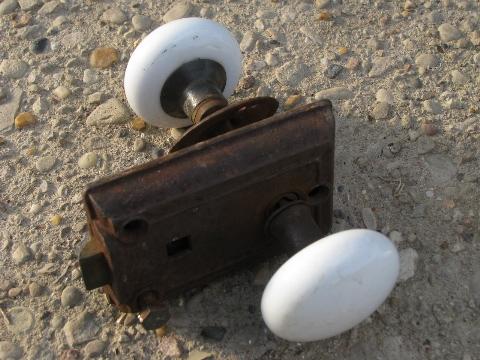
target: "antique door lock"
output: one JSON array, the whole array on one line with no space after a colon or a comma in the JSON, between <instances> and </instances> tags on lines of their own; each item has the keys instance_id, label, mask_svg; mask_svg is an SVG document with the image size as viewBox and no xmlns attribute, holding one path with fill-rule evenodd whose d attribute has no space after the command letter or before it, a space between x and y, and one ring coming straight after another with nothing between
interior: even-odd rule
<instances>
[{"instance_id":1,"label":"antique door lock","mask_svg":"<svg viewBox=\"0 0 480 360\"><path fill-rule=\"evenodd\" d=\"M211 20L188 18L171 22L157 29L145 38L132 54L125 75L125 90L129 104L137 114L153 125L180 128L190 126L167 155L88 186L84 197L90 236L80 253L80 263L86 289L103 288L112 303L124 312L138 312L140 320L147 330L163 326L169 317L166 301L192 288L200 286L233 270L280 253L297 254L281 267L267 286L262 301L262 314L268 326L275 334L289 340L308 341L329 337L351 328L372 313L385 299L393 287L398 273L398 254L391 242L381 234L366 230L352 230L315 242L328 233L331 227L335 128L331 102L326 100L305 105L284 113L276 113L278 102L270 97L254 98L229 105L226 99L236 87L241 71L241 54L237 43L229 31ZM339 296L344 297L333 304L330 300ZM311 293L316 287L320 293Z\"/></svg>"}]
</instances>

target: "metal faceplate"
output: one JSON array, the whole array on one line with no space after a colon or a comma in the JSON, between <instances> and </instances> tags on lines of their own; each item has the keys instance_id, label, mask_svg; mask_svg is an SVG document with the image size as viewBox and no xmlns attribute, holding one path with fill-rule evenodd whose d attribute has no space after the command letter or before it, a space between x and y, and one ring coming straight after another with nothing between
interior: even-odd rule
<instances>
[{"instance_id":1,"label":"metal faceplate","mask_svg":"<svg viewBox=\"0 0 480 360\"><path fill-rule=\"evenodd\" d=\"M151 302L161 302L194 287L202 285L234 269L282 252L282 247L265 230L266 222L279 200L286 194L296 194L300 200L309 204L313 216L323 234L327 233L331 227L335 126L331 103L325 100L297 108L268 118L187 147L113 177L91 184L85 194L85 203L88 216L90 239L80 254L80 262L87 289L102 286L113 302L124 311L136 312L145 308L143 300L147 294Z\"/></svg>"}]
</instances>

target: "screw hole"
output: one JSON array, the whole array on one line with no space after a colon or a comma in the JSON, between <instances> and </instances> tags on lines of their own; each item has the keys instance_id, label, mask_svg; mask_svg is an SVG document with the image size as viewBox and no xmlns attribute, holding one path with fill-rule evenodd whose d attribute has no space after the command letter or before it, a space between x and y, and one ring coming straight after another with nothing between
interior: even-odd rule
<instances>
[{"instance_id":1,"label":"screw hole","mask_svg":"<svg viewBox=\"0 0 480 360\"><path fill-rule=\"evenodd\" d=\"M168 243L167 242L166 248L167 246L167 255L170 256L176 256L191 250L191 246L190 237L188 236L183 236L185 237L175 238Z\"/></svg>"},{"instance_id":2,"label":"screw hole","mask_svg":"<svg viewBox=\"0 0 480 360\"><path fill-rule=\"evenodd\" d=\"M310 190L309 194L309 197L317 201L325 199L330 194L330 190L328 186L324 185L318 185L316 186Z\"/></svg>"}]
</instances>

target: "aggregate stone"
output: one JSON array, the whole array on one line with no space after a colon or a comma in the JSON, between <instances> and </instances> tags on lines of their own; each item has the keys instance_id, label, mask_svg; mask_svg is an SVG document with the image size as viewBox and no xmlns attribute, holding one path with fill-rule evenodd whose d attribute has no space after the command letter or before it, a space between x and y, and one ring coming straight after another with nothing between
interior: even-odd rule
<instances>
[{"instance_id":1,"label":"aggregate stone","mask_svg":"<svg viewBox=\"0 0 480 360\"><path fill-rule=\"evenodd\" d=\"M420 136L417 141L417 153L421 155L426 154L432 151L435 147L435 142L431 139L428 137L424 136Z\"/></svg>"},{"instance_id":2,"label":"aggregate stone","mask_svg":"<svg viewBox=\"0 0 480 360\"><path fill-rule=\"evenodd\" d=\"M68 308L74 307L80 304L83 298L82 292L77 288L74 286L68 286L62 291L61 298L61 304L65 307L70 307Z\"/></svg>"},{"instance_id":3,"label":"aggregate stone","mask_svg":"<svg viewBox=\"0 0 480 360\"><path fill-rule=\"evenodd\" d=\"M114 7L105 11L102 15L102 20L103 20L110 23L119 25L123 23L127 20L127 18L123 11L116 7Z\"/></svg>"},{"instance_id":4,"label":"aggregate stone","mask_svg":"<svg viewBox=\"0 0 480 360\"><path fill-rule=\"evenodd\" d=\"M190 2L177 2L167 11L163 17L163 19L165 23L182 18L188 17L191 13L193 9L193 8Z\"/></svg>"},{"instance_id":5,"label":"aggregate stone","mask_svg":"<svg viewBox=\"0 0 480 360\"><path fill-rule=\"evenodd\" d=\"M436 185L443 185L453 180L458 171L457 168L450 158L445 155L441 154L433 154L425 156L426 164L431 174L431 181Z\"/></svg>"},{"instance_id":6,"label":"aggregate stone","mask_svg":"<svg viewBox=\"0 0 480 360\"><path fill-rule=\"evenodd\" d=\"M55 0L44 3L43 5L38 11L38 15L47 15L53 13L60 5L61 4L57 1Z\"/></svg>"},{"instance_id":7,"label":"aggregate stone","mask_svg":"<svg viewBox=\"0 0 480 360\"><path fill-rule=\"evenodd\" d=\"M19 359L21 359L23 355L23 350L20 346L15 343L8 341L4 340L6 341L0 341L0 360Z\"/></svg>"},{"instance_id":8,"label":"aggregate stone","mask_svg":"<svg viewBox=\"0 0 480 360\"><path fill-rule=\"evenodd\" d=\"M67 342L71 347L85 343L89 341L94 340L97 334L100 329L96 324L95 319L93 315L87 311L83 311L73 319L69 320L65 325L63 329L66 337Z\"/></svg>"},{"instance_id":9,"label":"aggregate stone","mask_svg":"<svg viewBox=\"0 0 480 360\"><path fill-rule=\"evenodd\" d=\"M84 351L87 358L91 358L99 356L103 353L105 349L107 344L103 341L99 340L92 340L85 345Z\"/></svg>"},{"instance_id":10,"label":"aggregate stone","mask_svg":"<svg viewBox=\"0 0 480 360\"><path fill-rule=\"evenodd\" d=\"M99 106L88 116L86 121L87 125L106 126L104 125L117 124L124 123L128 121L130 116L128 109L122 102L115 98L111 98Z\"/></svg>"},{"instance_id":11,"label":"aggregate stone","mask_svg":"<svg viewBox=\"0 0 480 360\"><path fill-rule=\"evenodd\" d=\"M132 17L132 24L135 30L136 30L140 32L147 30L151 27L152 22L150 18L148 16L140 15L137 14Z\"/></svg>"},{"instance_id":12,"label":"aggregate stone","mask_svg":"<svg viewBox=\"0 0 480 360\"><path fill-rule=\"evenodd\" d=\"M58 98L62 100L67 98L71 93L71 90L65 86L61 85L59 86L53 90L53 94Z\"/></svg>"},{"instance_id":13,"label":"aggregate stone","mask_svg":"<svg viewBox=\"0 0 480 360\"><path fill-rule=\"evenodd\" d=\"M329 64L326 69L324 73L327 78L332 79L336 78L342 71L344 67L338 64Z\"/></svg>"},{"instance_id":14,"label":"aggregate stone","mask_svg":"<svg viewBox=\"0 0 480 360\"><path fill-rule=\"evenodd\" d=\"M373 230L377 230L378 226L377 221L377 219L372 209L370 208L363 208L361 214L362 212L362 217L364 224L365 225L367 229Z\"/></svg>"},{"instance_id":15,"label":"aggregate stone","mask_svg":"<svg viewBox=\"0 0 480 360\"><path fill-rule=\"evenodd\" d=\"M252 50L254 46L257 39L257 34L249 30L245 32L239 45L241 50L241 51L246 52Z\"/></svg>"},{"instance_id":16,"label":"aggregate stone","mask_svg":"<svg viewBox=\"0 0 480 360\"><path fill-rule=\"evenodd\" d=\"M425 100L423 103L423 107L426 112L433 114L441 114L443 111L443 109L440 103L437 101L433 99L428 99L430 100Z\"/></svg>"},{"instance_id":17,"label":"aggregate stone","mask_svg":"<svg viewBox=\"0 0 480 360\"><path fill-rule=\"evenodd\" d=\"M95 167L97 163L97 154L94 152L88 152L81 156L79 160L78 161L78 166L82 169L87 169Z\"/></svg>"},{"instance_id":18,"label":"aggregate stone","mask_svg":"<svg viewBox=\"0 0 480 360\"><path fill-rule=\"evenodd\" d=\"M394 99L393 95L391 91L386 89L379 89L376 94L376 98L377 102L383 102L392 105L394 104Z\"/></svg>"},{"instance_id":19,"label":"aggregate stone","mask_svg":"<svg viewBox=\"0 0 480 360\"><path fill-rule=\"evenodd\" d=\"M39 6L44 2L41 0L20 0L18 1L21 9L25 11L31 10L37 7L41 7Z\"/></svg>"},{"instance_id":20,"label":"aggregate stone","mask_svg":"<svg viewBox=\"0 0 480 360\"><path fill-rule=\"evenodd\" d=\"M354 95L352 91L347 88L343 87L335 87L323 90L322 90L318 92L314 95L315 100L321 100L325 99L334 100L346 100L351 99Z\"/></svg>"},{"instance_id":21,"label":"aggregate stone","mask_svg":"<svg viewBox=\"0 0 480 360\"><path fill-rule=\"evenodd\" d=\"M8 317L10 322L8 325L8 330L15 334L24 334L29 332L33 328L35 321L35 319L32 311L25 307L12 307L8 312Z\"/></svg>"},{"instance_id":22,"label":"aggregate stone","mask_svg":"<svg viewBox=\"0 0 480 360\"><path fill-rule=\"evenodd\" d=\"M115 48L109 47L102 48L97 48L91 53L89 61L92 67L100 69L104 69L109 67L116 62L117 62L119 57L118 52Z\"/></svg>"},{"instance_id":23,"label":"aggregate stone","mask_svg":"<svg viewBox=\"0 0 480 360\"><path fill-rule=\"evenodd\" d=\"M469 80L467 76L465 74L458 70L453 70L451 73L452 82L456 85L462 85L466 84Z\"/></svg>"},{"instance_id":24,"label":"aggregate stone","mask_svg":"<svg viewBox=\"0 0 480 360\"><path fill-rule=\"evenodd\" d=\"M18 4L17 0L4 0L4 1L0 3L0 15L4 15L8 14L12 12L17 8Z\"/></svg>"},{"instance_id":25,"label":"aggregate stone","mask_svg":"<svg viewBox=\"0 0 480 360\"><path fill-rule=\"evenodd\" d=\"M21 60L9 59L4 59L0 64L0 74L12 79L18 79L23 77L27 72L29 68L28 64Z\"/></svg>"},{"instance_id":26,"label":"aggregate stone","mask_svg":"<svg viewBox=\"0 0 480 360\"><path fill-rule=\"evenodd\" d=\"M0 105L0 131L10 128L14 122L14 118L19 108L23 93L21 89L15 88L12 93L10 100Z\"/></svg>"},{"instance_id":27,"label":"aggregate stone","mask_svg":"<svg viewBox=\"0 0 480 360\"><path fill-rule=\"evenodd\" d=\"M383 75L392 68L393 64L393 59L390 57L386 56L384 57L377 57L372 60L372 68L371 68L369 73L369 77L379 77Z\"/></svg>"},{"instance_id":28,"label":"aggregate stone","mask_svg":"<svg viewBox=\"0 0 480 360\"><path fill-rule=\"evenodd\" d=\"M17 247L15 251L13 252L12 257L15 264L20 265L27 261L31 258L31 251L25 244L21 243L20 243Z\"/></svg>"},{"instance_id":29,"label":"aggregate stone","mask_svg":"<svg viewBox=\"0 0 480 360\"><path fill-rule=\"evenodd\" d=\"M31 282L28 287L30 296L35 297L40 296L43 290L43 287L37 283L35 282Z\"/></svg>"},{"instance_id":30,"label":"aggregate stone","mask_svg":"<svg viewBox=\"0 0 480 360\"><path fill-rule=\"evenodd\" d=\"M415 62L417 66L422 68L429 69L436 67L439 63L439 61L438 57L433 54L427 53L421 53L416 57Z\"/></svg>"},{"instance_id":31,"label":"aggregate stone","mask_svg":"<svg viewBox=\"0 0 480 360\"><path fill-rule=\"evenodd\" d=\"M39 172L45 173L52 169L54 166L56 162L56 158L52 156L45 156L40 158L39 158L36 163L36 167Z\"/></svg>"},{"instance_id":32,"label":"aggregate stone","mask_svg":"<svg viewBox=\"0 0 480 360\"><path fill-rule=\"evenodd\" d=\"M442 23L438 28L439 33L441 40L445 42L449 42L454 41L459 39L463 36L459 29L452 25L448 23Z\"/></svg>"},{"instance_id":33,"label":"aggregate stone","mask_svg":"<svg viewBox=\"0 0 480 360\"><path fill-rule=\"evenodd\" d=\"M388 119L390 113L390 109L391 105L389 103L385 102L377 102L374 106L371 113L372 117L376 120Z\"/></svg>"},{"instance_id":34,"label":"aggregate stone","mask_svg":"<svg viewBox=\"0 0 480 360\"><path fill-rule=\"evenodd\" d=\"M403 282L413 277L415 274L416 269L419 256L416 250L412 248L406 248L408 249L401 250L399 254L400 260L400 272L398 280L399 282Z\"/></svg>"},{"instance_id":35,"label":"aggregate stone","mask_svg":"<svg viewBox=\"0 0 480 360\"><path fill-rule=\"evenodd\" d=\"M308 67L302 63L297 63L287 62L282 66L275 71L275 75L277 80L283 85L290 86L294 88L299 85L302 80L308 75L309 71Z\"/></svg>"}]
</instances>

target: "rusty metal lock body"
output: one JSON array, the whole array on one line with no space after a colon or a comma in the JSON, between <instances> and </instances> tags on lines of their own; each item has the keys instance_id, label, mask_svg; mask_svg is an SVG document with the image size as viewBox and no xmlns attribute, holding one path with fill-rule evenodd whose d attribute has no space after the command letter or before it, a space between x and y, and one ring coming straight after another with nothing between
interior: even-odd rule
<instances>
[{"instance_id":1,"label":"rusty metal lock body","mask_svg":"<svg viewBox=\"0 0 480 360\"><path fill-rule=\"evenodd\" d=\"M141 312L154 307L162 307L164 302L190 289L201 286L231 271L286 251L296 251L329 232L332 219L332 204L335 126L331 103L326 100L305 105L287 112L274 114L279 103L270 98L257 98L223 108L207 116L184 135L168 155L89 185L84 198L90 238L81 251L80 264L87 289L103 288L113 304L125 312ZM284 244L275 236L276 229L267 229L272 223L272 217L283 210L282 200L289 199L309 214L318 227L319 235L302 237L303 244Z\"/></svg>"}]
</instances>

